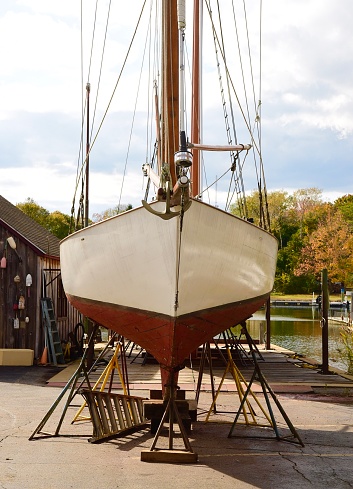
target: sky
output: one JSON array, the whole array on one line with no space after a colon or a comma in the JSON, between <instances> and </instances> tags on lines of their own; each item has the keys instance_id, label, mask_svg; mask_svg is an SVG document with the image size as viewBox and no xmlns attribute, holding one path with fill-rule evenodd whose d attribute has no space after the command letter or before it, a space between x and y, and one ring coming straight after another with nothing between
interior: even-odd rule
<instances>
[{"instance_id":1,"label":"sky","mask_svg":"<svg viewBox=\"0 0 353 489\"><path fill-rule=\"evenodd\" d=\"M322 190L324 199L333 201L340 196L353 192L352 162L353 106L353 5L351 0L263 0L261 104L262 144L267 190L284 190L290 193L298 189L316 187ZM70 213L75 192L77 168L80 157L82 99L80 0L0 0L0 194L14 204L25 201L29 197L48 210ZM138 81L137 56L145 47L141 36L132 49L132 60L122 85L123 89L114 99L111 109L90 158L90 215L120 204L137 206L144 197L144 184L141 168L146 159L145 135L140 116L143 110L130 88ZM97 128L112 93L142 1L119 2L113 0L104 63L105 77L101 79L95 124ZM92 87L98 86L99 56L89 69L90 42L96 1L84 0L83 45L84 86L89 78ZM213 115L213 84L206 86L204 109L208 116L204 136L217 135L217 116ZM100 1L96 38L101 44L105 25L104 15L110 2ZM211 195L211 203L222 204L226 197L227 183L220 182ZM214 162L207 181L214 181L229 165L221 159ZM249 0L249 21L256 25L259 0ZM131 136L131 109L137 107L135 124L139 129L138 135ZM127 162L134 155L135 165L128 167ZM255 183L250 180L249 192L255 188ZM230 4L229 0L222 0L221 5ZM120 192L124 171L124 188Z\"/></svg>"}]
</instances>

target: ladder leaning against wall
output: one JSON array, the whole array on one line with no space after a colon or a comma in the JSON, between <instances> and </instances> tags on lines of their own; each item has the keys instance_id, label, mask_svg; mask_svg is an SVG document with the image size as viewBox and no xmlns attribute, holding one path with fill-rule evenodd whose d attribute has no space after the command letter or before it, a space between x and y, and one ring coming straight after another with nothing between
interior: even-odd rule
<instances>
[{"instance_id":1,"label":"ladder leaning against wall","mask_svg":"<svg viewBox=\"0 0 353 489\"><path fill-rule=\"evenodd\" d=\"M41 299L41 306L44 329L46 342L47 347L48 345L49 361L55 365L64 364L65 362L64 356L62 348L60 336L57 328L57 324L52 300L51 298L46 297Z\"/></svg>"}]
</instances>

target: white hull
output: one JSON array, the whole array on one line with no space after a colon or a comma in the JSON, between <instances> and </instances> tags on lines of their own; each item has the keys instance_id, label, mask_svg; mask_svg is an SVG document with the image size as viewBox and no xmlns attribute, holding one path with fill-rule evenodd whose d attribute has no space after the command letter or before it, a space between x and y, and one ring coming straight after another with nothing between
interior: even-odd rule
<instances>
[{"instance_id":1,"label":"white hull","mask_svg":"<svg viewBox=\"0 0 353 489\"><path fill-rule=\"evenodd\" d=\"M101 309L94 311L92 319L112 329L112 320L104 320L104 305L126 311L142 311L149 316L167 317L171 320L204 311L219 310L229 305L249 303L265 301L272 289L276 266L277 242L272 235L252 224L199 201L194 201L184 216L181 235L179 218L164 220L150 213L143 207L132 210L77 232L62 241L60 250L61 258L62 279L67 296L86 316L91 313L80 303L99 304ZM127 331L122 321L120 332L118 311L113 329L144 346L140 338L136 341L132 323ZM219 332L226 328L229 324L219 324ZM164 204L154 203L155 209Z\"/></svg>"}]
</instances>

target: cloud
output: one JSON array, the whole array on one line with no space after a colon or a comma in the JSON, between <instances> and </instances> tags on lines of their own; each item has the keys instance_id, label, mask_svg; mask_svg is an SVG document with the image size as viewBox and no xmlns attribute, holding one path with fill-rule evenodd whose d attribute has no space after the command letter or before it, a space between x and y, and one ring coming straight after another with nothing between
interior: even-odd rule
<instances>
[{"instance_id":1,"label":"cloud","mask_svg":"<svg viewBox=\"0 0 353 489\"><path fill-rule=\"evenodd\" d=\"M117 4L113 1L103 61L102 52L108 2L98 5L93 62L90 68L91 36L96 2L84 1L82 38L84 42L83 76L81 80L81 60L80 3L69 0L50 2L43 0L2 1L0 6L0 193L15 204L29 197L51 210L70 212L78 161L82 161L81 116L84 109L85 92L81 90L81 82L85 85L90 69L91 95L91 119L96 109L93 138L102 120L105 109L115 87L142 2L136 2L136 8L126 8L119 13ZM350 0L289 0L285 2L270 0L263 3L262 62L261 94L259 90L259 73L254 61L255 89L255 104L261 99L262 136L261 141L268 189L317 187L323 189L324 195L348 194L352 187L352 170L353 97L351 86L353 75L353 44L349 42L353 21L353 11ZM151 138L154 121L147 132L142 119L152 108L144 100L154 81L145 78L149 62L147 54L142 70L137 62L149 38L140 33L132 47L131 57L91 154L91 212L98 212L118 204L122 179L126 172L121 204L139 205L145 186L140 166L146 161L150 161L153 145ZM215 110L220 101L218 72L208 64L206 72L214 77L204 83L205 97L204 104L205 120L203 131L205 143L222 144L227 141L223 110ZM216 180L232 164L228 155L204 155L208 172L203 177L205 186ZM226 201L229 183L228 173L209 193L209 201L221 205ZM234 62L235 42L227 53L239 98L243 101L241 70ZM249 157L244 168L247 189L256 189L256 181ZM258 2L249 3L249 28L258 27ZM242 122L236 118L239 142L249 142L249 138L241 129ZM257 35L249 41L255 59L259 52L259 39ZM211 35L205 42L205 50L209 53L214 48ZM103 76L99 78L101 60L103 64ZM100 90L98 98L94 95L99 83ZM149 11L142 20L147 25ZM252 125L255 118L254 112L249 118ZM248 65L244 69L247 77L250 71ZM249 97L253 107L250 85ZM224 17L225 24L232 20Z\"/></svg>"}]
</instances>

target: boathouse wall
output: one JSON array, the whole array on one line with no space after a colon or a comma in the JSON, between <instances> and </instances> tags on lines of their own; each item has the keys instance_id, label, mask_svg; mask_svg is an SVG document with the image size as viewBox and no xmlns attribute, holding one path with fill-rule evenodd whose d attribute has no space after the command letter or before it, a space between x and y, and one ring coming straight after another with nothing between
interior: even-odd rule
<instances>
[{"instance_id":1,"label":"boathouse wall","mask_svg":"<svg viewBox=\"0 0 353 489\"><path fill-rule=\"evenodd\" d=\"M78 311L71 306L66 299L61 280L59 250L59 239L23 213L23 212L0 196L0 258L1 262L0 273L0 348L11 349L33 349L35 361L39 359L43 351L45 343L41 306L41 298L48 297L52 298L59 333L62 341L68 340L69 334L81 320L81 316ZM9 238L11 244L15 243L15 250L9 245Z\"/></svg>"}]
</instances>

